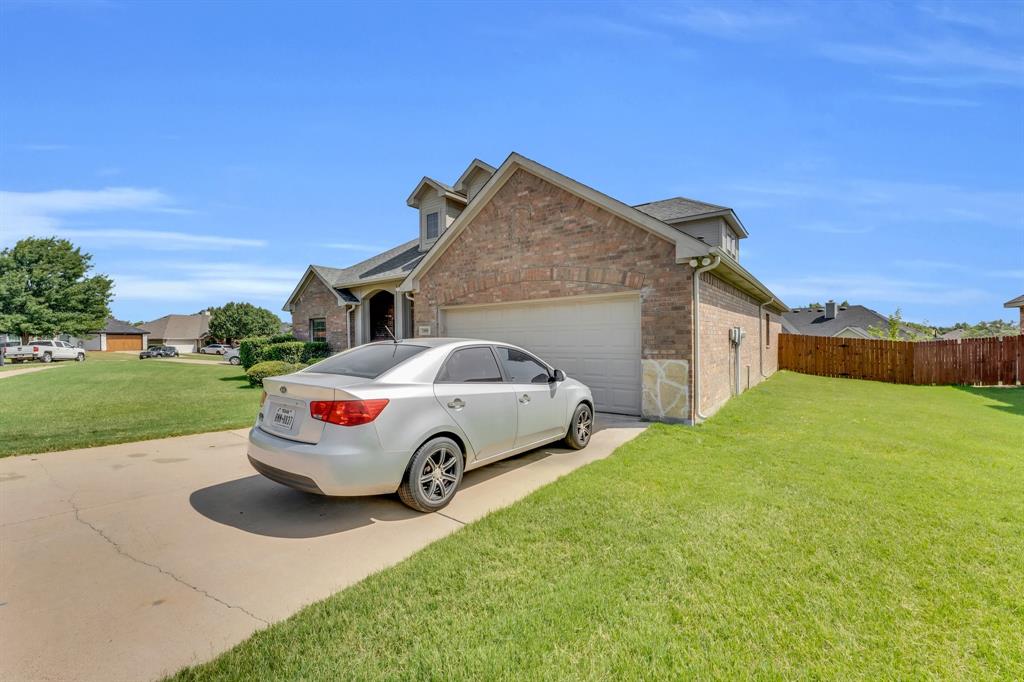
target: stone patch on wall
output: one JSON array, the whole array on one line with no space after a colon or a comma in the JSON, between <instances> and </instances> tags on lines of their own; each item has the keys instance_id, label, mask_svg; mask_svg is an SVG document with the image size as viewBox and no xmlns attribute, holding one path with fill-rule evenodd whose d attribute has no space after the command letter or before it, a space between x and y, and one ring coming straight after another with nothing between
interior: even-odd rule
<instances>
[{"instance_id":1,"label":"stone patch on wall","mask_svg":"<svg viewBox=\"0 0 1024 682\"><path fill-rule=\"evenodd\" d=\"M654 419L677 420L688 421L690 417L689 386L689 361L683 360L642 359L642 416Z\"/></svg>"}]
</instances>

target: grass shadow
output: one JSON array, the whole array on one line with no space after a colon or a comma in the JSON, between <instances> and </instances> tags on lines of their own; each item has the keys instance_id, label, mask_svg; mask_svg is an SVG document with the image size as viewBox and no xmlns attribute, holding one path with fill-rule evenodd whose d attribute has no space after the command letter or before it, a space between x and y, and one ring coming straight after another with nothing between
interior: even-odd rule
<instances>
[{"instance_id":1,"label":"grass shadow","mask_svg":"<svg viewBox=\"0 0 1024 682\"><path fill-rule=\"evenodd\" d=\"M241 375L221 377L217 380L226 382L229 381L243 381L247 382L248 378L245 374L241 374Z\"/></svg>"},{"instance_id":2,"label":"grass shadow","mask_svg":"<svg viewBox=\"0 0 1024 682\"><path fill-rule=\"evenodd\" d=\"M1024 387L1016 386L990 387L976 387L959 385L954 388L988 400L988 407L1020 416L1024 416Z\"/></svg>"}]
</instances>

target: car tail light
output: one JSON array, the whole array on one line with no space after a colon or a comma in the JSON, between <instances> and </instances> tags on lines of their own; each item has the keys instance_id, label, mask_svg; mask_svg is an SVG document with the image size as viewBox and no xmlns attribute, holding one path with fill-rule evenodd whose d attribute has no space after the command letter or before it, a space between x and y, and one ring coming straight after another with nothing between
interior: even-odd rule
<instances>
[{"instance_id":1,"label":"car tail light","mask_svg":"<svg viewBox=\"0 0 1024 682\"><path fill-rule=\"evenodd\" d=\"M39 347L37 346L33 346L33 352L39 352Z\"/></svg>"},{"instance_id":2,"label":"car tail light","mask_svg":"<svg viewBox=\"0 0 1024 682\"><path fill-rule=\"evenodd\" d=\"M260 400L260 408L262 408L267 398L267 392L263 390Z\"/></svg>"},{"instance_id":3,"label":"car tail light","mask_svg":"<svg viewBox=\"0 0 1024 682\"><path fill-rule=\"evenodd\" d=\"M320 401L311 401L310 406L310 414L312 418L329 423L345 426L353 426L365 424L374 421L390 401L386 399L376 399L374 400Z\"/></svg>"}]
</instances>

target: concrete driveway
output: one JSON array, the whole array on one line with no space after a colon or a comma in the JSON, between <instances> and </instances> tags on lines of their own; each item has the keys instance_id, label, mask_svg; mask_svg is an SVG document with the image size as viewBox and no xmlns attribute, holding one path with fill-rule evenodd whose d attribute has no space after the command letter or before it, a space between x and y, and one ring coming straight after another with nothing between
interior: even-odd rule
<instances>
[{"instance_id":1,"label":"concrete driveway","mask_svg":"<svg viewBox=\"0 0 1024 682\"><path fill-rule=\"evenodd\" d=\"M426 515L409 510L394 498L323 498L292 491L254 474L245 457L245 429L0 460L0 680L130 680L158 678L188 664L208 660L262 628L385 567L580 466L609 455L615 448L639 434L646 425L634 419L598 414L596 431L588 448L580 452L547 447L468 473L459 495L444 512Z\"/></svg>"}]
</instances>

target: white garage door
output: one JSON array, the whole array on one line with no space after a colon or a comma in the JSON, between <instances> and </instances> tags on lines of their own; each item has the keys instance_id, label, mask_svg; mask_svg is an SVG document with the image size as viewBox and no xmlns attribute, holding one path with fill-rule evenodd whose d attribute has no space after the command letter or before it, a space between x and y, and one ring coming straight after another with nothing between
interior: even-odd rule
<instances>
[{"instance_id":1,"label":"white garage door","mask_svg":"<svg viewBox=\"0 0 1024 682\"><path fill-rule=\"evenodd\" d=\"M568 299L520 304L505 304L482 307L452 308L445 310L445 335L450 336L502 341L523 347L590 387L598 410L626 414L640 414L641 380L640 302L637 296L629 297Z\"/></svg>"}]
</instances>

